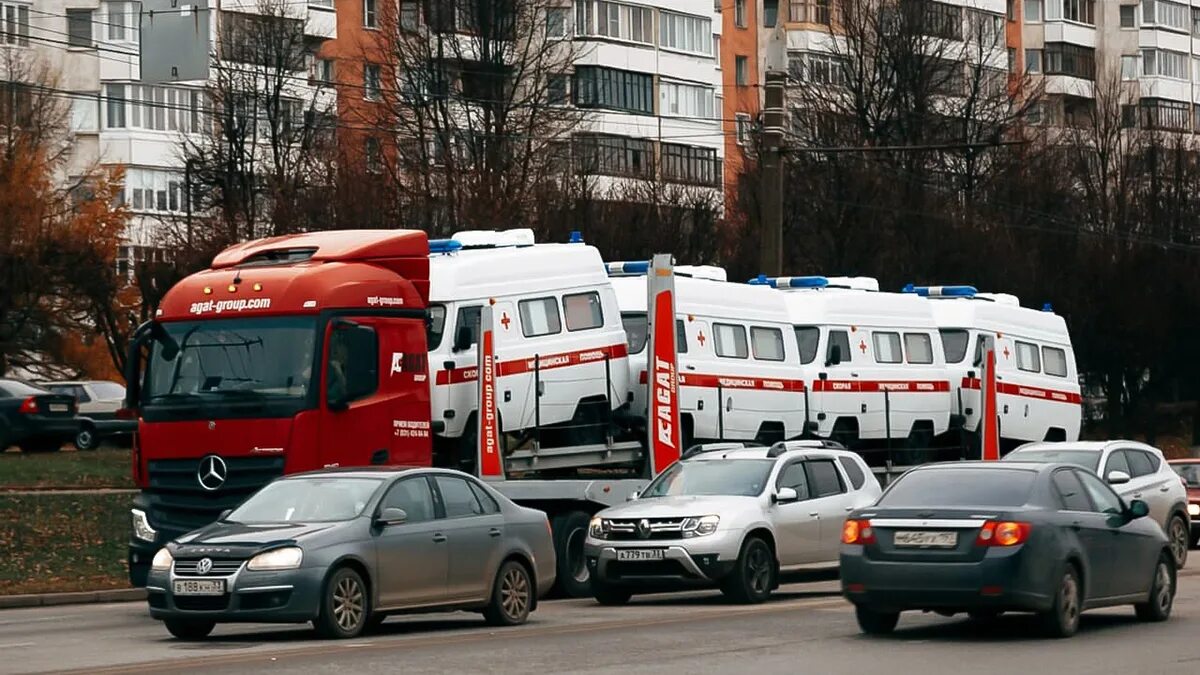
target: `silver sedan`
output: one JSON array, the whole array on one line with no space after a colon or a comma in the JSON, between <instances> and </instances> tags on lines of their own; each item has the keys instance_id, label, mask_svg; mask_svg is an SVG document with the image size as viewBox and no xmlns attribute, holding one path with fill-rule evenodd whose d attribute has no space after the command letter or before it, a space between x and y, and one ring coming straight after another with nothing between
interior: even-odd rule
<instances>
[{"instance_id":1,"label":"silver sedan","mask_svg":"<svg viewBox=\"0 0 1200 675\"><path fill-rule=\"evenodd\" d=\"M495 626L523 624L555 580L555 556L546 514L519 506L470 475L438 468L326 470L276 479L219 521L171 542L156 554L147 585L150 613L180 639L201 639L220 622L311 622L323 637L351 638L381 623L388 615L416 610L476 610Z\"/></svg>"}]
</instances>

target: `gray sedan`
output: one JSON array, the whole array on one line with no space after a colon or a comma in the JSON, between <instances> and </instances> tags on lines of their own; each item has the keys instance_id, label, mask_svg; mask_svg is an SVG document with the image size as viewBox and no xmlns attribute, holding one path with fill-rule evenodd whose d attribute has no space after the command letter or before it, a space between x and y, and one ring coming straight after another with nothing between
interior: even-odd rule
<instances>
[{"instance_id":1,"label":"gray sedan","mask_svg":"<svg viewBox=\"0 0 1200 675\"><path fill-rule=\"evenodd\" d=\"M347 639L381 623L388 615L412 610L476 610L492 625L521 625L555 581L555 558L546 514L519 506L471 476L450 470L382 468L312 472L275 480L217 522L171 542L155 556L147 585L150 613L180 639L201 639L220 622L312 622L321 636Z\"/></svg>"}]
</instances>

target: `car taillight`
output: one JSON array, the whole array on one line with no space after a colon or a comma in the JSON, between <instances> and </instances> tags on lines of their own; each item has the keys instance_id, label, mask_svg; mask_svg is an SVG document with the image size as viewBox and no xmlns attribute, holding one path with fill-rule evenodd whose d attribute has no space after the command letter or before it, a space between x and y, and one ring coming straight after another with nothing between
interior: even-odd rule
<instances>
[{"instance_id":1,"label":"car taillight","mask_svg":"<svg viewBox=\"0 0 1200 675\"><path fill-rule=\"evenodd\" d=\"M116 418L123 420L137 420L137 410L132 408L122 407L116 413Z\"/></svg>"},{"instance_id":2,"label":"car taillight","mask_svg":"<svg viewBox=\"0 0 1200 675\"><path fill-rule=\"evenodd\" d=\"M986 521L980 529L975 545L982 546L998 546L1002 547L1015 546L1023 543L1029 539L1031 528L1030 523L1010 521Z\"/></svg>"},{"instance_id":3,"label":"car taillight","mask_svg":"<svg viewBox=\"0 0 1200 675\"><path fill-rule=\"evenodd\" d=\"M22 403L19 408L19 412L23 414L37 414L37 405L35 397L27 397Z\"/></svg>"},{"instance_id":4,"label":"car taillight","mask_svg":"<svg viewBox=\"0 0 1200 675\"><path fill-rule=\"evenodd\" d=\"M842 543L864 545L874 543L876 541L873 529L869 520L863 519L848 519L844 522L842 537Z\"/></svg>"}]
</instances>

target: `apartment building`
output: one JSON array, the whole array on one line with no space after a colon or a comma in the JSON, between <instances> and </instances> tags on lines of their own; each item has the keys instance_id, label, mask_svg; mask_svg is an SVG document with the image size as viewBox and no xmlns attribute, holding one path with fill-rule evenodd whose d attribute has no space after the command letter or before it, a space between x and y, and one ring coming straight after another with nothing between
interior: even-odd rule
<instances>
[{"instance_id":1,"label":"apartment building","mask_svg":"<svg viewBox=\"0 0 1200 675\"><path fill-rule=\"evenodd\" d=\"M47 64L59 81L53 86L70 107L71 149L65 178L77 177L97 166L125 166L124 200L133 214L117 257L118 271L131 274L135 262L146 260L165 260L168 252L161 248L160 228L166 223L183 223L190 212L188 180L182 149L187 138L212 131L212 123L204 82L149 83L141 81L139 28L142 3L124 0L0 0L0 16L6 48L17 58ZM334 0L224 0L219 2L192 2L193 12L210 12L210 44L218 45L221 26L236 32L236 23L264 14L286 13L292 20L304 22L304 34L315 50L321 42L336 37ZM291 94L298 102L318 95L307 72L297 72ZM223 58L234 54L226 48Z\"/></svg>"}]
</instances>

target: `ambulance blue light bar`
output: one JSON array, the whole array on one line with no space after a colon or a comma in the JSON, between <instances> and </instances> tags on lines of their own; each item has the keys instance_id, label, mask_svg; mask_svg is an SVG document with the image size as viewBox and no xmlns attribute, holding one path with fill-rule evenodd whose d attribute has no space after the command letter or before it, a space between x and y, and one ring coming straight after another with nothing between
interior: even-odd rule
<instances>
[{"instance_id":1,"label":"ambulance blue light bar","mask_svg":"<svg viewBox=\"0 0 1200 675\"><path fill-rule=\"evenodd\" d=\"M971 298L975 297L978 292L976 288L972 286L961 285L953 286L915 286L910 283L905 286L901 291L905 293L914 293L923 297L964 297Z\"/></svg>"},{"instance_id":2,"label":"ambulance blue light bar","mask_svg":"<svg viewBox=\"0 0 1200 675\"><path fill-rule=\"evenodd\" d=\"M607 272L609 276L632 276L647 275L649 271L650 265L650 261L625 261L621 262L616 262L606 263Z\"/></svg>"},{"instance_id":3,"label":"ambulance blue light bar","mask_svg":"<svg viewBox=\"0 0 1200 675\"><path fill-rule=\"evenodd\" d=\"M584 240L581 231L577 230L573 230L570 234L569 243L584 243Z\"/></svg>"},{"instance_id":4,"label":"ambulance blue light bar","mask_svg":"<svg viewBox=\"0 0 1200 675\"><path fill-rule=\"evenodd\" d=\"M1047 302L1043 305L1042 311L1045 312L1051 313L1054 311L1051 303Z\"/></svg>"},{"instance_id":5,"label":"ambulance blue light bar","mask_svg":"<svg viewBox=\"0 0 1200 675\"><path fill-rule=\"evenodd\" d=\"M775 288L823 288L829 285L828 278L821 276L785 277L768 277L761 273L759 276L747 282L752 285L763 285Z\"/></svg>"},{"instance_id":6,"label":"ambulance blue light bar","mask_svg":"<svg viewBox=\"0 0 1200 675\"><path fill-rule=\"evenodd\" d=\"M463 249L463 244L457 240L449 239L436 239L428 241L429 250L431 254L447 254Z\"/></svg>"}]
</instances>

